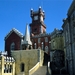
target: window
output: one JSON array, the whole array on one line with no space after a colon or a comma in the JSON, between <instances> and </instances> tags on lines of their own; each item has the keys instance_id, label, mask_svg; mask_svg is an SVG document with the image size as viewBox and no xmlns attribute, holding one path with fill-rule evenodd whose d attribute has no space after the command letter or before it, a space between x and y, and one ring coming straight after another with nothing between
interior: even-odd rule
<instances>
[{"instance_id":1,"label":"window","mask_svg":"<svg viewBox=\"0 0 75 75\"><path fill-rule=\"evenodd\" d=\"M75 34L75 27L74 25L73 30L74 36Z\"/></svg>"},{"instance_id":2,"label":"window","mask_svg":"<svg viewBox=\"0 0 75 75\"><path fill-rule=\"evenodd\" d=\"M41 49L41 47L38 47L38 49Z\"/></svg>"},{"instance_id":3,"label":"window","mask_svg":"<svg viewBox=\"0 0 75 75\"><path fill-rule=\"evenodd\" d=\"M10 48L10 50L15 50L15 43L13 43L15 42L11 43Z\"/></svg>"},{"instance_id":4,"label":"window","mask_svg":"<svg viewBox=\"0 0 75 75\"><path fill-rule=\"evenodd\" d=\"M55 48L55 41L53 39L53 48Z\"/></svg>"},{"instance_id":5,"label":"window","mask_svg":"<svg viewBox=\"0 0 75 75\"><path fill-rule=\"evenodd\" d=\"M74 44L74 52L75 50L75 42Z\"/></svg>"},{"instance_id":6,"label":"window","mask_svg":"<svg viewBox=\"0 0 75 75\"><path fill-rule=\"evenodd\" d=\"M40 17L41 21L43 21L43 16Z\"/></svg>"},{"instance_id":7,"label":"window","mask_svg":"<svg viewBox=\"0 0 75 75\"><path fill-rule=\"evenodd\" d=\"M38 38L38 43L40 43L40 38Z\"/></svg>"},{"instance_id":8,"label":"window","mask_svg":"<svg viewBox=\"0 0 75 75\"><path fill-rule=\"evenodd\" d=\"M21 72L24 72L24 63L21 63Z\"/></svg>"},{"instance_id":9,"label":"window","mask_svg":"<svg viewBox=\"0 0 75 75\"><path fill-rule=\"evenodd\" d=\"M48 38L46 36L45 38L45 42L48 42Z\"/></svg>"},{"instance_id":10,"label":"window","mask_svg":"<svg viewBox=\"0 0 75 75\"><path fill-rule=\"evenodd\" d=\"M45 46L45 52L48 52L48 46Z\"/></svg>"},{"instance_id":11,"label":"window","mask_svg":"<svg viewBox=\"0 0 75 75\"><path fill-rule=\"evenodd\" d=\"M34 20L38 20L38 16L34 16Z\"/></svg>"},{"instance_id":12,"label":"window","mask_svg":"<svg viewBox=\"0 0 75 75\"><path fill-rule=\"evenodd\" d=\"M37 28L36 29L35 27L34 32L37 32Z\"/></svg>"},{"instance_id":13,"label":"window","mask_svg":"<svg viewBox=\"0 0 75 75\"><path fill-rule=\"evenodd\" d=\"M42 41L41 45L42 43L42 51L44 48L44 43Z\"/></svg>"},{"instance_id":14,"label":"window","mask_svg":"<svg viewBox=\"0 0 75 75\"><path fill-rule=\"evenodd\" d=\"M4 64L4 73L11 73L12 71L12 65L8 64Z\"/></svg>"},{"instance_id":15,"label":"window","mask_svg":"<svg viewBox=\"0 0 75 75\"><path fill-rule=\"evenodd\" d=\"M40 25L41 27L40 26L41 30L40 28L42 34L43 32L42 25Z\"/></svg>"},{"instance_id":16,"label":"window","mask_svg":"<svg viewBox=\"0 0 75 75\"><path fill-rule=\"evenodd\" d=\"M12 70L12 65L9 65L9 71L11 74Z\"/></svg>"},{"instance_id":17,"label":"window","mask_svg":"<svg viewBox=\"0 0 75 75\"><path fill-rule=\"evenodd\" d=\"M68 31L66 29L66 43L68 40Z\"/></svg>"},{"instance_id":18,"label":"window","mask_svg":"<svg viewBox=\"0 0 75 75\"><path fill-rule=\"evenodd\" d=\"M34 43L34 47L36 50L36 43Z\"/></svg>"},{"instance_id":19,"label":"window","mask_svg":"<svg viewBox=\"0 0 75 75\"><path fill-rule=\"evenodd\" d=\"M75 16L74 18L74 13L72 16L72 20L74 20Z\"/></svg>"},{"instance_id":20,"label":"window","mask_svg":"<svg viewBox=\"0 0 75 75\"><path fill-rule=\"evenodd\" d=\"M4 65L4 73L6 73L7 72L6 65L5 63Z\"/></svg>"}]
</instances>

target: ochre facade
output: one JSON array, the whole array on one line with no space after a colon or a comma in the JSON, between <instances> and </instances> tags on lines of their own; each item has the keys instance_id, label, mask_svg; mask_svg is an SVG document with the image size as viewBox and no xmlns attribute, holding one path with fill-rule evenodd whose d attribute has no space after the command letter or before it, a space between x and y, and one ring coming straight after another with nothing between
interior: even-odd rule
<instances>
[{"instance_id":1,"label":"ochre facade","mask_svg":"<svg viewBox=\"0 0 75 75\"><path fill-rule=\"evenodd\" d=\"M15 60L11 57L0 56L0 75L15 75Z\"/></svg>"},{"instance_id":2,"label":"ochre facade","mask_svg":"<svg viewBox=\"0 0 75 75\"><path fill-rule=\"evenodd\" d=\"M29 75L29 70L35 66L39 61L41 67L43 64L44 58L44 54L43 50L39 50L35 49L37 50L26 50L12 51L11 54L13 58L14 56L15 62L15 75L20 75L21 74L25 75ZM21 64L24 64L24 71L21 71L22 67L21 68Z\"/></svg>"}]
</instances>

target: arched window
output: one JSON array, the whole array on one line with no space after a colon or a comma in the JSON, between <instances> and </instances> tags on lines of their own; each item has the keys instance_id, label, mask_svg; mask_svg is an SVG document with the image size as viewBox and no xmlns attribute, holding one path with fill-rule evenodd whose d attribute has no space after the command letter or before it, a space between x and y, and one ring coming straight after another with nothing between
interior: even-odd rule
<instances>
[{"instance_id":1,"label":"arched window","mask_svg":"<svg viewBox=\"0 0 75 75\"><path fill-rule=\"evenodd\" d=\"M42 44L42 51L44 48L44 43L42 41L41 46Z\"/></svg>"},{"instance_id":2,"label":"arched window","mask_svg":"<svg viewBox=\"0 0 75 75\"><path fill-rule=\"evenodd\" d=\"M48 46L45 46L45 52L48 52Z\"/></svg>"},{"instance_id":3,"label":"arched window","mask_svg":"<svg viewBox=\"0 0 75 75\"><path fill-rule=\"evenodd\" d=\"M45 37L45 42L48 42L48 37Z\"/></svg>"},{"instance_id":4,"label":"arched window","mask_svg":"<svg viewBox=\"0 0 75 75\"><path fill-rule=\"evenodd\" d=\"M24 63L21 63L21 72L24 72Z\"/></svg>"},{"instance_id":5,"label":"arched window","mask_svg":"<svg viewBox=\"0 0 75 75\"><path fill-rule=\"evenodd\" d=\"M42 24L41 26L41 33L43 33Z\"/></svg>"},{"instance_id":6,"label":"arched window","mask_svg":"<svg viewBox=\"0 0 75 75\"><path fill-rule=\"evenodd\" d=\"M10 50L15 50L15 43L13 43L15 42L11 43L10 48Z\"/></svg>"},{"instance_id":7,"label":"arched window","mask_svg":"<svg viewBox=\"0 0 75 75\"><path fill-rule=\"evenodd\" d=\"M34 47L36 50L36 43L34 43Z\"/></svg>"},{"instance_id":8,"label":"arched window","mask_svg":"<svg viewBox=\"0 0 75 75\"><path fill-rule=\"evenodd\" d=\"M40 43L40 38L38 38L38 43Z\"/></svg>"},{"instance_id":9,"label":"arched window","mask_svg":"<svg viewBox=\"0 0 75 75\"><path fill-rule=\"evenodd\" d=\"M55 48L55 41L53 39L53 48Z\"/></svg>"}]
</instances>

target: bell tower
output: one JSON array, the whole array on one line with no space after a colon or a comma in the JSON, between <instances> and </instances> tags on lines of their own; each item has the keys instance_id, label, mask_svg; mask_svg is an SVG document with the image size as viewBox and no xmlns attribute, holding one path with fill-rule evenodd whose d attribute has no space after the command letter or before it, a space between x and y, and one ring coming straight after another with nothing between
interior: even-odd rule
<instances>
[{"instance_id":1,"label":"bell tower","mask_svg":"<svg viewBox=\"0 0 75 75\"><path fill-rule=\"evenodd\" d=\"M34 35L38 35L46 32L46 27L44 23L45 15L45 14L41 7L40 6L38 11L33 11L33 9L31 9L30 14L31 12L30 16L31 14L32 23L30 25L30 32L31 36Z\"/></svg>"}]
</instances>

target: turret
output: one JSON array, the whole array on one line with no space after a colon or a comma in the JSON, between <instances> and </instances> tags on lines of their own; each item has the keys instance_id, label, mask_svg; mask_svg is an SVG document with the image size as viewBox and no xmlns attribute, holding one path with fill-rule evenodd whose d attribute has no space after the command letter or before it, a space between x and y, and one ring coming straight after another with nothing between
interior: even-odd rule
<instances>
[{"instance_id":1,"label":"turret","mask_svg":"<svg viewBox=\"0 0 75 75\"><path fill-rule=\"evenodd\" d=\"M32 41L31 43L30 36L28 28L28 25L26 25L26 29L24 39L22 42L22 48L23 50L30 49L31 49Z\"/></svg>"}]
</instances>

